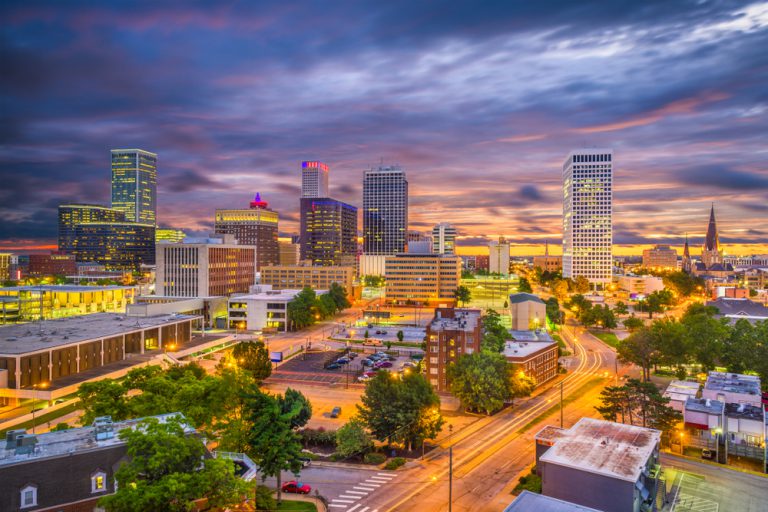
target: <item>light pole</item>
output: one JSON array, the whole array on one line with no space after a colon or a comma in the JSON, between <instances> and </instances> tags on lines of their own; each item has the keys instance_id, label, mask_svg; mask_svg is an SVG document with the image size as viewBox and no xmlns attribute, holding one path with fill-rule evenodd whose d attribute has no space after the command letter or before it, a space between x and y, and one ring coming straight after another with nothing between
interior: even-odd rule
<instances>
[{"instance_id":1,"label":"light pole","mask_svg":"<svg viewBox=\"0 0 768 512\"><path fill-rule=\"evenodd\" d=\"M36 393L37 389L44 389L47 387L47 383L43 382L38 384L33 384L32 388L33 388L32 416L32 434L36 433L35 432L36 424L35 415L35 411Z\"/></svg>"},{"instance_id":2,"label":"light pole","mask_svg":"<svg viewBox=\"0 0 768 512\"><path fill-rule=\"evenodd\" d=\"M560 427L564 429L563 416L563 381L561 381L560 384Z\"/></svg>"},{"instance_id":3,"label":"light pole","mask_svg":"<svg viewBox=\"0 0 768 512\"><path fill-rule=\"evenodd\" d=\"M448 508L448 512L452 512L452 480L453 476L452 459L452 435L453 427L449 423L448 427L449 429L449 485Z\"/></svg>"}]
</instances>

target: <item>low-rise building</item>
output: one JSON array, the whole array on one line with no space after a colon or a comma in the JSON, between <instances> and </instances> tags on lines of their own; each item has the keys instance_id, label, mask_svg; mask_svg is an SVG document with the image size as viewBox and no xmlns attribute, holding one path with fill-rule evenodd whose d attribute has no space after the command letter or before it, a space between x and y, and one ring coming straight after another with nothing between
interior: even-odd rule
<instances>
[{"instance_id":1,"label":"low-rise building","mask_svg":"<svg viewBox=\"0 0 768 512\"><path fill-rule=\"evenodd\" d=\"M151 295L136 296L136 302L127 306L126 311L127 316L149 317L153 316L177 314L199 316L203 317L203 325L207 328L227 329L228 306L227 297L222 296L214 297L196 297L192 298Z\"/></svg>"},{"instance_id":2,"label":"low-rise building","mask_svg":"<svg viewBox=\"0 0 768 512\"><path fill-rule=\"evenodd\" d=\"M642 264L644 268L663 270L677 270L677 252L668 245L657 245L652 248L643 250L643 255Z\"/></svg>"},{"instance_id":3,"label":"low-rise building","mask_svg":"<svg viewBox=\"0 0 768 512\"><path fill-rule=\"evenodd\" d=\"M663 395L665 397L670 399L669 406L678 411L683 413L685 409L685 403L688 398L696 398L701 387L698 382L674 380L668 386Z\"/></svg>"},{"instance_id":4,"label":"low-rise building","mask_svg":"<svg viewBox=\"0 0 768 512\"><path fill-rule=\"evenodd\" d=\"M664 290L664 284L661 277L653 276L638 276L629 274L629 275L618 276L618 287L625 292L631 297L642 296L647 296L654 292Z\"/></svg>"},{"instance_id":5,"label":"low-rise building","mask_svg":"<svg viewBox=\"0 0 768 512\"><path fill-rule=\"evenodd\" d=\"M49 254L29 254L29 275L34 277L58 275L65 276L69 276L75 274L77 270L77 266L74 255L68 254L61 254L54 251Z\"/></svg>"},{"instance_id":6,"label":"low-rise building","mask_svg":"<svg viewBox=\"0 0 768 512\"><path fill-rule=\"evenodd\" d=\"M741 272L738 277L743 286L749 289L755 290L768 289L768 267L765 268L753 268L747 269Z\"/></svg>"},{"instance_id":7,"label":"low-rise building","mask_svg":"<svg viewBox=\"0 0 768 512\"><path fill-rule=\"evenodd\" d=\"M6 436L4 450L0 450L0 511L34 511L38 510L72 512L98 510L97 503L100 498L116 491L115 473L127 456L125 442L118 436L122 430L135 428L144 418L113 422L109 416L97 418L93 425L36 435L26 434L25 430L10 430ZM194 435L195 429L185 423L184 428L186 435ZM163 422L177 414L165 414L154 417Z\"/></svg>"},{"instance_id":8,"label":"low-rise building","mask_svg":"<svg viewBox=\"0 0 768 512\"><path fill-rule=\"evenodd\" d=\"M270 285L273 290L290 289L301 289L308 286L314 289L329 289L331 284L335 283L344 288L351 297L353 293L353 287L355 276L355 268L351 266L320 266L298 265L282 265L278 266L266 266L261 269L261 284Z\"/></svg>"},{"instance_id":9,"label":"low-rise building","mask_svg":"<svg viewBox=\"0 0 768 512\"><path fill-rule=\"evenodd\" d=\"M546 255L536 256L533 257L533 268L539 268L543 271L550 272L555 272L562 271L562 255L550 255Z\"/></svg>"},{"instance_id":10,"label":"low-rise building","mask_svg":"<svg viewBox=\"0 0 768 512\"><path fill-rule=\"evenodd\" d=\"M768 307L746 298L727 298L721 297L714 301L707 302L707 306L712 306L718 309L717 318L728 318L731 322L735 322L740 319L745 319L752 322L768 320Z\"/></svg>"},{"instance_id":11,"label":"low-rise building","mask_svg":"<svg viewBox=\"0 0 768 512\"><path fill-rule=\"evenodd\" d=\"M766 434L765 430L766 418L766 413L762 404L758 406L742 403L726 403L724 408L726 447L726 457L737 456L763 460L765 455L765 444Z\"/></svg>"},{"instance_id":12,"label":"low-rise building","mask_svg":"<svg viewBox=\"0 0 768 512\"><path fill-rule=\"evenodd\" d=\"M459 285L461 273L461 257L453 255L400 253L394 256L385 257L386 301L390 303L403 304L408 304L412 303L449 306L455 303L455 293Z\"/></svg>"},{"instance_id":13,"label":"low-rise building","mask_svg":"<svg viewBox=\"0 0 768 512\"><path fill-rule=\"evenodd\" d=\"M11 278L11 260L13 255L10 253L0 253L0 282L8 280Z\"/></svg>"},{"instance_id":14,"label":"low-rise building","mask_svg":"<svg viewBox=\"0 0 768 512\"><path fill-rule=\"evenodd\" d=\"M606 512L620 512L648 510L653 509L658 490L660 431L630 425L587 418L582 418L568 430L560 430L547 440L544 430L537 435L537 454L539 445L542 453L537 459L536 465L542 476L542 494L551 497ZM551 446L541 445L538 441L549 442Z\"/></svg>"},{"instance_id":15,"label":"low-rise building","mask_svg":"<svg viewBox=\"0 0 768 512\"><path fill-rule=\"evenodd\" d=\"M489 264L489 255L461 255L462 261L463 269L471 272L484 271L488 272Z\"/></svg>"},{"instance_id":16,"label":"low-rise building","mask_svg":"<svg viewBox=\"0 0 768 512\"><path fill-rule=\"evenodd\" d=\"M511 325L513 330L522 331L534 329L538 329L545 326L546 322L546 305L542 299L535 295L528 293L514 293L509 296L509 312L511 319Z\"/></svg>"},{"instance_id":17,"label":"low-rise building","mask_svg":"<svg viewBox=\"0 0 768 512\"><path fill-rule=\"evenodd\" d=\"M228 328L252 331L272 330L284 333L292 328L288 311L288 304L302 291L298 289L290 289L274 290L270 285L258 285L251 288L251 293L229 297L228 305ZM318 294L324 294L326 290L314 290Z\"/></svg>"},{"instance_id":18,"label":"low-rise building","mask_svg":"<svg viewBox=\"0 0 768 512\"><path fill-rule=\"evenodd\" d=\"M300 261L300 244L289 241L278 240L279 256L279 265L297 265Z\"/></svg>"},{"instance_id":19,"label":"low-rise building","mask_svg":"<svg viewBox=\"0 0 768 512\"><path fill-rule=\"evenodd\" d=\"M538 386L556 377L558 373L558 344L544 331L510 331L514 339L505 343L503 354L507 360L513 367L513 371L522 372L527 376L533 378Z\"/></svg>"},{"instance_id":20,"label":"low-rise building","mask_svg":"<svg viewBox=\"0 0 768 512\"><path fill-rule=\"evenodd\" d=\"M601 512L596 509L568 502L525 490L517 496L513 502L505 508L503 512Z\"/></svg>"},{"instance_id":21,"label":"low-rise building","mask_svg":"<svg viewBox=\"0 0 768 512\"><path fill-rule=\"evenodd\" d=\"M702 399L718 400L724 403L731 404L750 404L759 407L761 406L761 387L760 378L756 376L722 372L710 371L708 375L707 380L702 391Z\"/></svg>"},{"instance_id":22,"label":"low-rise building","mask_svg":"<svg viewBox=\"0 0 768 512\"><path fill-rule=\"evenodd\" d=\"M437 308L434 317L428 326L426 331L427 341L426 368L427 377L432 385L440 392L447 392L450 388L450 382L447 378L446 373L447 367L454 362L462 355L479 351L481 347L482 333L481 310L477 309L449 308Z\"/></svg>"}]
</instances>

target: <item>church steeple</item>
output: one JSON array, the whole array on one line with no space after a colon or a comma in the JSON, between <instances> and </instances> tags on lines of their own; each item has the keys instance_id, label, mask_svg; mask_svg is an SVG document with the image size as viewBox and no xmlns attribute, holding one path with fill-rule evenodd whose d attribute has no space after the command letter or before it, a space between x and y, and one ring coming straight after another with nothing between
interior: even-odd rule
<instances>
[{"instance_id":1,"label":"church steeple","mask_svg":"<svg viewBox=\"0 0 768 512\"><path fill-rule=\"evenodd\" d=\"M714 204L712 204L710 213L710 217L704 247L705 250L710 251L717 251L719 248L719 240L716 223L714 208Z\"/></svg>"},{"instance_id":2,"label":"church steeple","mask_svg":"<svg viewBox=\"0 0 768 512\"><path fill-rule=\"evenodd\" d=\"M544 256L546 257L549 256L548 245L548 240L545 240L545 252Z\"/></svg>"},{"instance_id":3,"label":"church steeple","mask_svg":"<svg viewBox=\"0 0 768 512\"><path fill-rule=\"evenodd\" d=\"M682 259L682 267L683 271L690 273L692 269L690 254L689 244L688 239L688 232L685 236L685 241Z\"/></svg>"}]
</instances>

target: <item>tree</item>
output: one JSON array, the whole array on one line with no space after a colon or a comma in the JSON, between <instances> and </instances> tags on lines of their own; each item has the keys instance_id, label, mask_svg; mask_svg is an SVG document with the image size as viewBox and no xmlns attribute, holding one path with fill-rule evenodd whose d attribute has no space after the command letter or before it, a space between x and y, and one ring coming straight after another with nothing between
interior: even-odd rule
<instances>
[{"instance_id":1,"label":"tree","mask_svg":"<svg viewBox=\"0 0 768 512\"><path fill-rule=\"evenodd\" d=\"M283 413L277 398L267 395L257 390L247 398L247 419L251 426L248 432L246 453L254 460L259 467L264 479L268 477L275 477L277 481L278 505L282 500L281 477L282 471L291 471L297 475L302 467L301 460L301 445L299 437L292 428L293 412Z\"/></svg>"},{"instance_id":2,"label":"tree","mask_svg":"<svg viewBox=\"0 0 768 512\"><path fill-rule=\"evenodd\" d=\"M130 410L125 394L126 390L120 383L111 379L98 380L100 381L86 382L81 384L78 390L77 395L80 401L80 405L84 412L80 422L86 425L91 425L96 417L105 416L111 416L114 421L120 421L131 417Z\"/></svg>"},{"instance_id":3,"label":"tree","mask_svg":"<svg viewBox=\"0 0 768 512\"><path fill-rule=\"evenodd\" d=\"M50 430L53 432L62 431L71 429L72 428L68 423L62 422L60 422L55 425L56 426Z\"/></svg>"},{"instance_id":4,"label":"tree","mask_svg":"<svg viewBox=\"0 0 768 512\"><path fill-rule=\"evenodd\" d=\"M546 307L546 315L553 324L563 324L563 314L560 308L558 299L555 297L551 297L545 301Z\"/></svg>"},{"instance_id":5,"label":"tree","mask_svg":"<svg viewBox=\"0 0 768 512\"><path fill-rule=\"evenodd\" d=\"M508 365L507 372L508 377L507 382L509 390L510 399L521 397L528 396L532 393L536 386L536 380L531 376L526 375L522 370L515 372L513 366Z\"/></svg>"},{"instance_id":6,"label":"tree","mask_svg":"<svg viewBox=\"0 0 768 512\"><path fill-rule=\"evenodd\" d=\"M356 455L363 455L373 449L374 445L373 441L370 435L366 430L363 421L356 416L336 431L336 450L339 455L346 458Z\"/></svg>"},{"instance_id":7,"label":"tree","mask_svg":"<svg viewBox=\"0 0 768 512\"><path fill-rule=\"evenodd\" d=\"M644 326L644 321L641 319L632 315L631 316L623 320L623 324L625 328L631 332L633 332L639 329Z\"/></svg>"},{"instance_id":8,"label":"tree","mask_svg":"<svg viewBox=\"0 0 768 512\"><path fill-rule=\"evenodd\" d=\"M723 360L729 372L742 373L753 368L753 361L760 345L766 343L765 339L759 341L756 335L756 331L747 319L739 319L732 327L728 336L725 340L725 349L723 355Z\"/></svg>"},{"instance_id":9,"label":"tree","mask_svg":"<svg viewBox=\"0 0 768 512\"><path fill-rule=\"evenodd\" d=\"M658 389L653 383L640 381L636 379L629 379L624 386L608 386L600 393L601 405L595 408L606 420L638 425L659 430L666 433L673 429L682 418L680 413L668 406L669 399L662 396Z\"/></svg>"},{"instance_id":10,"label":"tree","mask_svg":"<svg viewBox=\"0 0 768 512\"><path fill-rule=\"evenodd\" d=\"M352 305L349 301L346 289L337 283L333 282L330 286L327 294L333 301L336 307L336 311L340 311L348 308Z\"/></svg>"},{"instance_id":11,"label":"tree","mask_svg":"<svg viewBox=\"0 0 768 512\"><path fill-rule=\"evenodd\" d=\"M594 407L606 421L625 423L625 412L629 413L628 409L627 388L623 386L607 386L601 391L600 395L601 405Z\"/></svg>"},{"instance_id":12,"label":"tree","mask_svg":"<svg viewBox=\"0 0 768 512\"><path fill-rule=\"evenodd\" d=\"M669 290L660 290L654 292L647 296L645 300L638 302L638 307L649 314L649 318L652 319L654 313L661 313L665 311L667 307L674 303L674 298L672 294Z\"/></svg>"},{"instance_id":13,"label":"tree","mask_svg":"<svg viewBox=\"0 0 768 512\"><path fill-rule=\"evenodd\" d=\"M240 502L245 491L245 484L235 475L232 461L225 459L203 459L205 446L192 429L185 425L182 418L177 416L161 421L156 418L149 418L141 422L137 428L120 430L119 436L126 444L127 461L122 464L116 473L117 489L115 494L105 496L99 500L99 505L112 512L136 512L164 510L171 511L186 511L191 509L194 501L204 498L209 506L222 508Z\"/></svg>"},{"instance_id":14,"label":"tree","mask_svg":"<svg viewBox=\"0 0 768 512\"><path fill-rule=\"evenodd\" d=\"M365 424L373 437L381 441L400 442L408 449L434 436L440 431L443 421L439 411L440 399L424 376L417 373L405 374L402 379L392 378L388 372L380 372L368 382L361 400L362 404L357 405L359 417Z\"/></svg>"},{"instance_id":15,"label":"tree","mask_svg":"<svg viewBox=\"0 0 768 512\"><path fill-rule=\"evenodd\" d=\"M261 382L270 376L272 372L272 364L267 350L264 343L260 341L244 341L235 346L232 351L232 355L239 367L244 370L248 371L257 382Z\"/></svg>"},{"instance_id":16,"label":"tree","mask_svg":"<svg viewBox=\"0 0 768 512\"><path fill-rule=\"evenodd\" d=\"M522 277L519 280L518 288L518 292L525 293L531 293L534 291L533 290L529 282L526 278Z\"/></svg>"},{"instance_id":17,"label":"tree","mask_svg":"<svg viewBox=\"0 0 768 512\"><path fill-rule=\"evenodd\" d=\"M550 290L553 295L560 301L565 301L568 297L569 289L568 282L563 279L555 279L550 286Z\"/></svg>"},{"instance_id":18,"label":"tree","mask_svg":"<svg viewBox=\"0 0 768 512\"><path fill-rule=\"evenodd\" d=\"M672 319L668 320L656 320L649 330L654 338L653 344L658 348L659 355L658 360L659 364L670 366L674 366L679 369L691 359L692 348L690 344L691 340L684 325Z\"/></svg>"},{"instance_id":19,"label":"tree","mask_svg":"<svg viewBox=\"0 0 768 512\"><path fill-rule=\"evenodd\" d=\"M402 330L398 330L396 336L399 342L403 342L404 338L404 333Z\"/></svg>"},{"instance_id":20,"label":"tree","mask_svg":"<svg viewBox=\"0 0 768 512\"><path fill-rule=\"evenodd\" d=\"M462 306L471 300L471 292L468 287L462 285L457 288L454 293L455 299L456 297L457 302L460 302Z\"/></svg>"},{"instance_id":21,"label":"tree","mask_svg":"<svg viewBox=\"0 0 768 512\"><path fill-rule=\"evenodd\" d=\"M573 281L572 287L573 291L579 294L584 294L590 292L590 283L588 279L583 276L577 276Z\"/></svg>"},{"instance_id":22,"label":"tree","mask_svg":"<svg viewBox=\"0 0 768 512\"><path fill-rule=\"evenodd\" d=\"M383 286L384 282L383 276L373 275L366 275L362 277L364 286L377 288Z\"/></svg>"},{"instance_id":23,"label":"tree","mask_svg":"<svg viewBox=\"0 0 768 512\"><path fill-rule=\"evenodd\" d=\"M506 328L502 325L500 315L494 310L488 309L485 316L482 318L483 328L483 338L481 342L482 350L494 353L500 353L504 348L506 341L510 336Z\"/></svg>"},{"instance_id":24,"label":"tree","mask_svg":"<svg viewBox=\"0 0 768 512\"><path fill-rule=\"evenodd\" d=\"M650 380L650 368L658 362L658 352L654 343L655 339L649 329L644 327L633 333L620 344L617 350L617 355L622 362L635 364L641 367L643 371L643 380Z\"/></svg>"},{"instance_id":25,"label":"tree","mask_svg":"<svg viewBox=\"0 0 768 512\"><path fill-rule=\"evenodd\" d=\"M291 388L287 388L283 396L277 394L277 398L280 408L282 414L290 415L291 428L295 429L300 428L306 425L312 415L312 405L308 398L299 391Z\"/></svg>"},{"instance_id":26,"label":"tree","mask_svg":"<svg viewBox=\"0 0 768 512\"><path fill-rule=\"evenodd\" d=\"M616 315L625 315L629 313L629 311L628 307L624 302L620 301L618 301L615 305L613 310Z\"/></svg>"},{"instance_id":27,"label":"tree","mask_svg":"<svg viewBox=\"0 0 768 512\"><path fill-rule=\"evenodd\" d=\"M480 352L469 354L464 354L454 363L449 365L447 369L447 377L450 382L450 392L460 400L465 409L490 415L501 409L507 400L511 399L508 378L508 364L504 356L498 353Z\"/></svg>"},{"instance_id":28,"label":"tree","mask_svg":"<svg viewBox=\"0 0 768 512\"><path fill-rule=\"evenodd\" d=\"M315 292L310 287L306 287L301 291L287 304L287 310L288 318L293 330L299 330L311 325L315 322L315 313L317 297Z\"/></svg>"}]
</instances>

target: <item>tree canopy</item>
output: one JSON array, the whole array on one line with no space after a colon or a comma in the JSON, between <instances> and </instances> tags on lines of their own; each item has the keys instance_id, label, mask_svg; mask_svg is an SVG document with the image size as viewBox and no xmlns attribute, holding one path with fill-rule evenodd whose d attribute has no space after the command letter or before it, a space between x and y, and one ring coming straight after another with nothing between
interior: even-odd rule
<instances>
[{"instance_id":1,"label":"tree canopy","mask_svg":"<svg viewBox=\"0 0 768 512\"><path fill-rule=\"evenodd\" d=\"M483 335L481 346L482 350L494 353L500 353L504 348L506 340L510 338L510 334L501 322L501 317L494 309L488 309L482 319Z\"/></svg>"}]
</instances>

